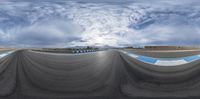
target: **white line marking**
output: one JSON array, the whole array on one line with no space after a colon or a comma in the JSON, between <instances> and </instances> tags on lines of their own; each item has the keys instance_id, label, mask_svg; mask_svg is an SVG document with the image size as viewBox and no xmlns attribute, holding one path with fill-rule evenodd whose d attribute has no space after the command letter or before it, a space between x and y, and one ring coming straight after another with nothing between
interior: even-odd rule
<instances>
[{"instance_id":1,"label":"white line marking","mask_svg":"<svg viewBox=\"0 0 200 99\"><path fill-rule=\"evenodd\" d=\"M124 53L128 55L129 56L134 58L145 63L146 63L158 66L176 66L186 64L191 62L187 62L184 58L186 57L180 58L175 58L167 59L155 58L157 59L155 63L149 63L142 60L137 59L137 58L141 56L136 54L125 52L127 51L121 51ZM200 53L199 55L196 56L200 57ZM191 55L190 57L192 57Z\"/></svg>"},{"instance_id":2,"label":"white line marking","mask_svg":"<svg viewBox=\"0 0 200 99\"><path fill-rule=\"evenodd\" d=\"M8 54L2 53L4 54L0 54L0 58L4 57Z\"/></svg>"},{"instance_id":3,"label":"white line marking","mask_svg":"<svg viewBox=\"0 0 200 99\"><path fill-rule=\"evenodd\" d=\"M134 58L140 57L137 55L128 53L128 55Z\"/></svg>"},{"instance_id":4,"label":"white line marking","mask_svg":"<svg viewBox=\"0 0 200 99\"><path fill-rule=\"evenodd\" d=\"M171 66L182 65L188 63L188 62L183 59L179 60L157 60L157 63L156 61L155 65L164 66Z\"/></svg>"},{"instance_id":5,"label":"white line marking","mask_svg":"<svg viewBox=\"0 0 200 99\"><path fill-rule=\"evenodd\" d=\"M0 54L0 58L2 58L14 52L15 51L11 51L4 53Z\"/></svg>"}]
</instances>

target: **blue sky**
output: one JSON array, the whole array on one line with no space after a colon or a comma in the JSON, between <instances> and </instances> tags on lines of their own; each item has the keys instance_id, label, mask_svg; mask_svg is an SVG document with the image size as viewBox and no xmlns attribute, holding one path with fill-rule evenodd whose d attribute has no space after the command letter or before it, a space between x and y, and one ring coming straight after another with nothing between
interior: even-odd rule
<instances>
[{"instance_id":1,"label":"blue sky","mask_svg":"<svg viewBox=\"0 0 200 99\"><path fill-rule=\"evenodd\" d=\"M199 46L200 42L200 1L196 0L125 0L75 0L71 1L61 0L56 1L52 0L0 0L0 47L62 47L85 46L114 46L118 47L129 46L158 45L180 45Z\"/></svg>"}]
</instances>

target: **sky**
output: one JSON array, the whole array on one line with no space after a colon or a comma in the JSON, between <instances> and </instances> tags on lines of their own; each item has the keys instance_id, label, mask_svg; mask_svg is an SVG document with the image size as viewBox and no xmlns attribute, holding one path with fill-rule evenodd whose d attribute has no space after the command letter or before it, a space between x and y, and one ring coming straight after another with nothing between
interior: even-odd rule
<instances>
[{"instance_id":1,"label":"sky","mask_svg":"<svg viewBox=\"0 0 200 99\"><path fill-rule=\"evenodd\" d=\"M108 46L119 47L134 46L157 45L170 45L193 46L200 46L200 0L56 0L0 0L0 47L62 47L89 46Z\"/></svg>"}]
</instances>

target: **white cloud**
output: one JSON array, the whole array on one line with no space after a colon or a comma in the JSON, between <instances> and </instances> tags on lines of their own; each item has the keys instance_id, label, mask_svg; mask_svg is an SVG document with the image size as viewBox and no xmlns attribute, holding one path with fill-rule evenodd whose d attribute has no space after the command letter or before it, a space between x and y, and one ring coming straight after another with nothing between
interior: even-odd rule
<instances>
[{"instance_id":1,"label":"white cloud","mask_svg":"<svg viewBox=\"0 0 200 99\"><path fill-rule=\"evenodd\" d=\"M69 46L92 45L105 45L116 46L135 45L158 44L181 44L196 45L200 44L198 36L191 36L194 35L199 35L200 11L198 6L192 7L186 4L178 6L174 6L176 1L171 2L167 0L165 5L160 3L153 4L143 2L137 3L124 4L122 5L118 4L92 3L86 3L66 2L62 3L44 2L17 2L5 2L0 4L0 18L6 17L6 19L0 20L0 30L3 32L0 32L1 39L0 44L14 46L12 45L21 46L40 46L49 46L62 47ZM183 39L190 38L186 41Z\"/></svg>"}]
</instances>

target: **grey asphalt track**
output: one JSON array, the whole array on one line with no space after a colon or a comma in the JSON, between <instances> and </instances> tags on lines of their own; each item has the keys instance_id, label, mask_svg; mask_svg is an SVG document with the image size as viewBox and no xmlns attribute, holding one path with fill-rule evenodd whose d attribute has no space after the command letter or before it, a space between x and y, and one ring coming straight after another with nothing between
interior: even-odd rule
<instances>
[{"instance_id":1,"label":"grey asphalt track","mask_svg":"<svg viewBox=\"0 0 200 99\"><path fill-rule=\"evenodd\" d=\"M181 99L185 98L190 99L200 99L200 62L198 61L185 65L176 67L160 67L147 64L143 63L128 56L116 50L102 51L94 53L77 55L71 55L49 54L45 53L26 50L20 50L1 59L0 60L0 99L177 99L177 98Z\"/></svg>"}]
</instances>

